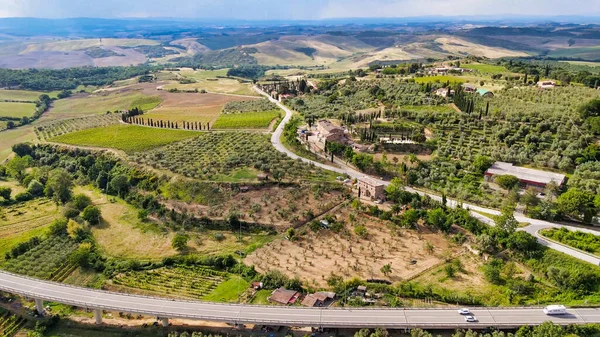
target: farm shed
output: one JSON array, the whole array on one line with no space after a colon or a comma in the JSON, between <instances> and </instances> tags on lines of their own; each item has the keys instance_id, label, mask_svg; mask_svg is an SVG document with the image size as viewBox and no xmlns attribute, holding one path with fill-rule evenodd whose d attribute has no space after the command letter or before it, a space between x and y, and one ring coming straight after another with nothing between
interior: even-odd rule
<instances>
[{"instance_id":1,"label":"farm shed","mask_svg":"<svg viewBox=\"0 0 600 337\"><path fill-rule=\"evenodd\" d=\"M511 175L518 178L521 186L525 188L532 187L541 192L545 189L547 184L553 181L560 187L565 182L565 175L557 173L515 166L511 163L501 162L495 162L485 173L485 181L492 181L495 176L506 175Z\"/></svg>"}]
</instances>

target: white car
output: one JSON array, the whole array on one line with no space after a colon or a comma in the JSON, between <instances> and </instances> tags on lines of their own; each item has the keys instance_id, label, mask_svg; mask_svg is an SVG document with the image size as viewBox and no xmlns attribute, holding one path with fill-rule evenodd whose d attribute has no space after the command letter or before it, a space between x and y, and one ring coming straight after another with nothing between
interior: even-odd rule
<instances>
[{"instance_id":1,"label":"white car","mask_svg":"<svg viewBox=\"0 0 600 337\"><path fill-rule=\"evenodd\" d=\"M476 322L478 321L476 317L472 315L469 315L464 317L466 322Z\"/></svg>"},{"instance_id":2,"label":"white car","mask_svg":"<svg viewBox=\"0 0 600 337\"><path fill-rule=\"evenodd\" d=\"M469 309L467 308L461 308L463 309L459 309L458 312L461 315L470 315L471 313Z\"/></svg>"}]
</instances>

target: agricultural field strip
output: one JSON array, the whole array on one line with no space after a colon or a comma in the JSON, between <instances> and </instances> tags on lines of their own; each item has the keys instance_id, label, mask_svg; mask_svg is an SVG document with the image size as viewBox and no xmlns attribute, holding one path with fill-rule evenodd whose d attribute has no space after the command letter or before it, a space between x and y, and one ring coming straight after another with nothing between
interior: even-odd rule
<instances>
[{"instance_id":1,"label":"agricultural field strip","mask_svg":"<svg viewBox=\"0 0 600 337\"><path fill-rule=\"evenodd\" d=\"M569 309L570 315L550 317L544 314L540 308L480 309L472 309L480 319L480 323L465 323L462 316L456 314L455 308L447 309L423 309L353 308L349 309L335 308L311 308L260 306L212 303L162 299L142 296L129 295L76 287L50 282L41 281L0 271L0 289L12 293L88 308L94 308L175 318L190 318L230 322L280 324L292 324L300 326L345 327L367 326L372 327L409 327L413 326L430 327L483 327L491 325L499 327L513 327L525 324L537 325L549 320L559 324L577 324L600 323L600 309L594 308Z\"/></svg>"}]
</instances>

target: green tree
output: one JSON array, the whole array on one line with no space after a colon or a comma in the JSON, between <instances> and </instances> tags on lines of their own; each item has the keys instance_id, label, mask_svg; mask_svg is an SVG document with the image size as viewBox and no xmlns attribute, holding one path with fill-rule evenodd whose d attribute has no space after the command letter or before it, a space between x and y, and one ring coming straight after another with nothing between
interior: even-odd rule
<instances>
[{"instance_id":1,"label":"green tree","mask_svg":"<svg viewBox=\"0 0 600 337\"><path fill-rule=\"evenodd\" d=\"M495 181L499 186L507 190L510 190L517 186L519 182L518 178L512 175L499 175L501 176L496 176Z\"/></svg>"},{"instance_id":2,"label":"green tree","mask_svg":"<svg viewBox=\"0 0 600 337\"><path fill-rule=\"evenodd\" d=\"M574 188L570 188L564 193L559 196L557 200L557 206L559 211L569 217L581 220L586 223L590 223L593 216L597 213L597 209L594 203L594 194Z\"/></svg>"},{"instance_id":3,"label":"green tree","mask_svg":"<svg viewBox=\"0 0 600 337\"><path fill-rule=\"evenodd\" d=\"M81 215L82 219L86 221L87 221L88 224L92 225L96 225L100 222L101 216L101 212L99 208L95 206L91 205L90 205L86 207L85 207Z\"/></svg>"},{"instance_id":4,"label":"green tree","mask_svg":"<svg viewBox=\"0 0 600 337\"><path fill-rule=\"evenodd\" d=\"M511 208L505 208L500 215L496 217L495 222L496 226L502 230L510 234L515 232L519 225L518 221L514 217L514 210Z\"/></svg>"},{"instance_id":5,"label":"green tree","mask_svg":"<svg viewBox=\"0 0 600 337\"><path fill-rule=\"evenodd\" d=\"M31 165L31 157L27 156L23 157L16 156L10 160L6 165L7 170L9 174L20 182L24 179L25 175L25 169Z\"/></svg>"},{"instance_id":6,"label":"green tree","mask_svg":"<svg viewBox=\"0 0 600 337\"><path fill-rule=\"evenodd\" d=\"M129 185L127 176L120 174L118 175L117 175L111 179L109 184L110 186L119 196L120 197L129 189Z\"/></svg>"},{"instance_id":7,"label":"green tree","mask_svg":"<svg viewBox=\"0 0 600 337\"><path fill-rule=\"evenodd\" d=\"M4 198L7 201L9 201L11 197L12 190L10 187L4 186L0 186L0 197Z\"/></svg>"},{"instance_id":8,"label":"green tree","mask_svg":"<svg viewBox=\"0 0 600 337\"><path fill-rule=\"evenodd\" d=\"M524 231L517 231L512 233L507 241L507 248L511 249L526 256L530 255L536 252L539 248L536 238L530 234Z\"/></svg>"},{"instance_id":9,"label":"green tree","mask_svg":"<svg viewBox=\"0 0 600 337\"><path fill-rule=\"evenodd\" d=\"M600 117L600 99L594 99L584 104L579 107L579 111L581 118L585 120L589 117Z\"/></svg>"},{"instance_id":10,"label":"green tree","mask_svg":"<svg viewBox=\"0 0 600 337\"><path fill-rule=\"evenodd\" d=\"M434 208L436 209L429 210L427 213L427 222L431 225L445 232L446 232L450 229L451 225L447 220L447 217L445 211L441 208Z\"/></svg>"},{"instance_id":11,"label":"green tree","mask_svg":"<svg viewBox=\"0 0 600 337\"><path fill-rule=\"evenodd\" d=\"M488 169L492 166L493 162L490 158L486 156L479 155L474 159L473 164L473 166L474 170L480 174L482 174Z\"/></svg>"},{"instance_id":12,"label":"green tree","mask_svg":"<svg viewBox=\"0 0 600 337\"><path fill-rule=\"evenodd\" d=\"M87 242L82 242L84 243L79 244L78 248L70 255L69 260L72 263L78 265L83 268L87 268L89 265L89 259L92 251L92 247L91 243Z\"/></svg>"},{"instance_id":13,"label":"green tree","mask_svg":"<svg viewBox=\"0 0 600 337\"><path fill-rule=\"evenodd\" d=\"M556 325L549 321L547 321L538 326L533 328L531 335L531 337L563 337L566 333L564 329L560 325Z\"/></svg>"},{"instance_id":14,"label":"green tree","mask_svg":"<svg viewBox=\"0 0 600 337\"><path fill-rule=\"evenodd\" d=\"M177 250L179 251L183 251L187 248L187 244L189 240L189 236L186 235L181 233L178 233L173 237L172 242L172 247Z\"/></svg>"},{"instance_id":15,"label":"green tree","mask_svg":"<svg viewBox=\"0 0 600 337\"><path fill-rule=\"evenodd\" d=\"M49 229L49 233L54 236L59 236L66 235L67 233L67 219L56 219L50 224Z\"/></svg>"},{"instance_id":16,"label":"green tree","mask_svg":"<svg viewBox=\"0 0 600 337\"><path fill-rule=\"evenodd\" d=\"M27 190L32 196L37 197L42 196L44 192L44 186L39 181L34 179L30 181Z\"/></svg>"},{"instance_id":17,"label":"green tree","mask_svg":"<svg viewBox=\"0 0 600 337\"><path fill-rule=\"evenodd\" d=\"M47 197L51 198L57 203L64 203L68 201L71 197L71 189L73 185L72 178L70 174L65 170L61 168L58 168L51 171L44 191Z\"/></svg>"}]
</instances>

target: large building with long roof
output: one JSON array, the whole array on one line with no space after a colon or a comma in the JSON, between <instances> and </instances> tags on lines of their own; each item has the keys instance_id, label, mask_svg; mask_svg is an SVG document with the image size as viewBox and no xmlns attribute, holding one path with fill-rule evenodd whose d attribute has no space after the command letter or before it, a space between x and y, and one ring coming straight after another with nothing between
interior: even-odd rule
<instances>
[{"instance_id":1,"label":"large building with long roof","mask_svg":"<svg viewBox=\"0 0 600 337\"><path fill-rule=\"evenodd\" d=\"M518 178L521 186L525 188L532 187L542 192L550 182L555 182L560 187L564 183L566 175L562 174L546 171L515 166L511 163L503 162L495 162L485 173L485 181L493 181L494 177L504 175L511 175Z\"/></svg>"}]
</instances>

